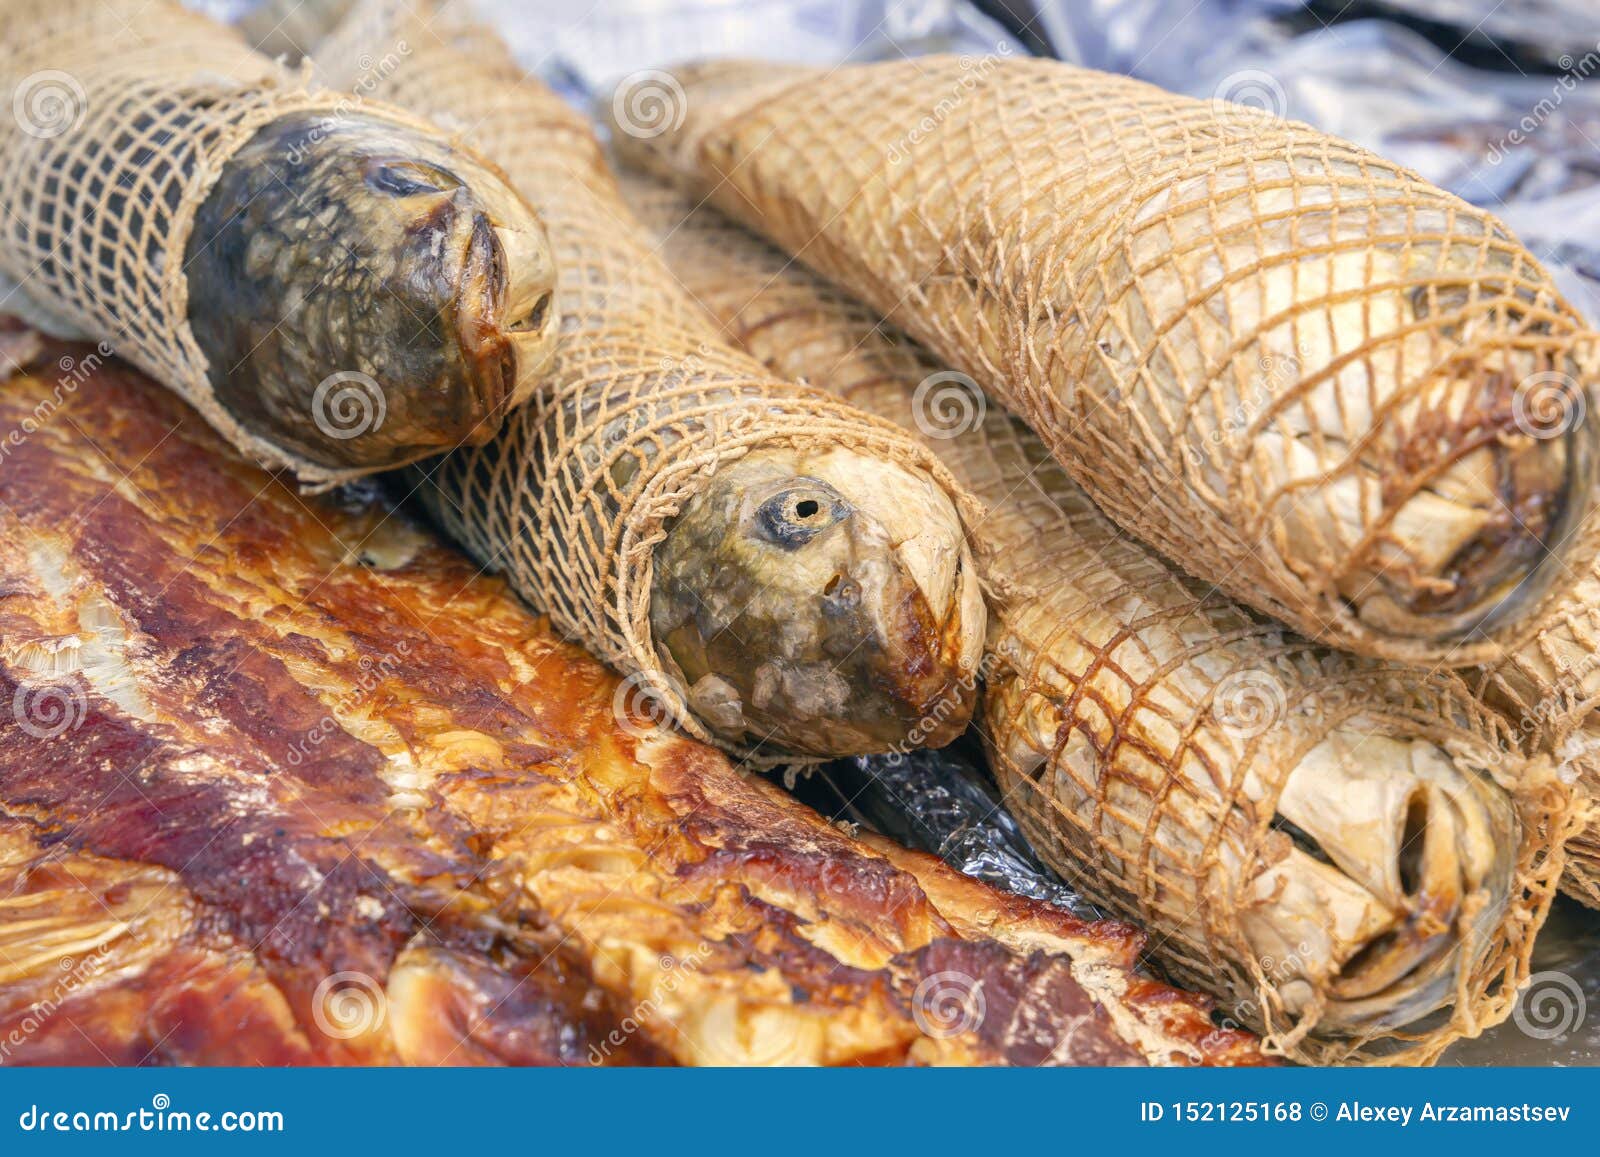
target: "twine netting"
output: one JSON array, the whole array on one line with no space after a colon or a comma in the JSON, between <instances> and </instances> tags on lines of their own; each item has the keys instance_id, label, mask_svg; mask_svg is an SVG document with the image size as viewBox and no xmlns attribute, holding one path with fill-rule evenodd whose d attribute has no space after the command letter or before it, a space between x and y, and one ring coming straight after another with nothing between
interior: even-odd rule
<instances>
[{"instance_id":1,"label":"twine netting","mask_svg":"<svg viewBox=\"0 0 1600 1157\"><path fill-rule=\"evenodd\" d=\"M666 269L624 205L593 133L581 115L519 68L494 32L429 7L375 1L357 4L314 54L320 76L337 86L369 48L403 40L410 48L403 65L382 80L377 95L453 129L497 163L544 220L560 272L561 346L545 385L485 447L457 450L428 470L419 492L442 524L484 564L504 572L521 595L550 616L556 627L626 673L644 675L663 709L699 739L722 742L689 712L681 682L656 653L649 618L653 552L672 520L720 468L761 449L842 446L923 471L945 488L968 518L975 512L934 456L898 429L813 390L778 380L748 356L726 345Z\"/></svg>"},{"instance_id":2,"label":"twine netting","mask_svg":"<svg viewBox=\"0 0 1600 1157\"><path fill-rule=\"evenodd\" d=\"M1587 417L1597 346L1543 269L1491 216L1358 147L1245 107L1178 97L1142 83L1052 61L942 56L821 71L732 61L674 70L683 108L665 132L616 136L627 154L668 173L859 297L1027 420L1106 514L1194 574L1316 639L1370 655L1463 666L1501 656L1544 599L1595 556L1595 534L1574 535L1593 497L1597 422Z\"/></svg>"},{"instance_id":3,"label":"twine netting","mask_svg":"<svg viewBox=\"0 0 1600 1157\"><path fill-rule=\"evenodd\" d=\"M232 30L167 0L5 0L0 9L13 33L0 42L0 90L13 95L10 116L0 116L0 273L17 282L36 310L102 340L179 394L236 447L270 468L288 467L306 483L327 485L371 471L323 467L248 430L219 403L209 382L207 361L190 330L184 258L196 213L228 160L263 126L286 115L311 111L333 116L350 98L312 91L277 64L250 50ZM404 126L427 127L397 112L368 107L363 112Z\"/></svg>"},{"instance_id":4,"label":"twine netting","mask_svg":"<svg viewBox=\"0 0 1600 1157\"><path fill-rule=\"evenodd\" d=\"M1590 822L1568 844L1563 890L1589 907L1600 908L1600 569L1598 565L1583 576L1565 600L1542 622L1537 633L1505 659L1472 675L1486 701L1496 704L1516 722L1524 750L1554 757L1590 809Z\"/></svg>"},{"instance_id":5,"label":"twine netting","mask_svg":"<svg viewBox=\"0 0 1600 1157\"><path fill-rule=\"evenodd\" d=\"M1512 725L1477 700L1463 678L1348 656L1308 643L1177 572L1102 516L1020 421L986 405L981 394L902 337L880 327L877 316L706 209L689 214L680 195L632 178L624 183L638 216L658 232L670 266L727 333L780 374L798 375L923 435L953 472L989 509L975 529L1011 593L992 610L981 729L1000 784L1036 849L1095 901L1148 927L1152 951L1181 983L1215 993L1281 1051L1306 1062L1428 1062L1452 1041L1508 1017L1561 872L1561 843L1573 825L1569 796L1548 767L1518 759ZM1415 785L1438 780L1421 766L1438 752L1463 779L1493 780L1516 816L1487 843L1511 861L1502 907L1484 890L1462 897L1456 924L1470 962L1438 996L1449 1011L1346 1031L1322 1021L1357 982L1360 937L1341 943L1357 880L1370 883L1383 864L1320 864L1308 845L1328 833L1305 813L1339 814L1342 794L1358 796L1383 779ZM1295 776L1330 741L1349 745L1323 800L1310 810ZM1294 813L1309 832L1283 821Z\"/></svg>"}]
</instances>

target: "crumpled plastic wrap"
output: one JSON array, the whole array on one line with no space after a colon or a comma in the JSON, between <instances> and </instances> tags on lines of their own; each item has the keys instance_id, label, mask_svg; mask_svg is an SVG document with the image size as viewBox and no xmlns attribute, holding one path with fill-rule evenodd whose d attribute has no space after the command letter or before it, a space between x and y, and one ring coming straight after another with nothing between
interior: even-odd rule
<instances>
[{"instance_id":1,"label":"crumpled plastic wrap","mask_svg":"<svg viewBox=\"0 0 1600 1157\"><path fill-rule=\"evenodd\" d=\"M908 847L929 852L964 874L1012 892L1057 905L1089 920L1104 915L1036 857L984 767L975 745L964 741L943 749L834 761L795 783L793 790L801 799L831 818L861 825Z\"/></svg>"},{"instance_id":2,"label":"crumpled plastic wrap","mask_svg":"<svg viewBox=\"0 0 1600 1157\"><path fill-rule=\"evenodd\" d=\"M1525 243L1554 269L1563 288L1590 318L1600 318L1600 75L1600 9L1590 0L1505 0L1485 17L1483 0L1389 0L1355 7L1365 13L1380 11L1404 19L1333 20L1322 5L1310 9L1291 0L1043 0L1036 19L1059 56L1085 65L1133 75L1196 97L1236 101L1312 124L1415 168L1430 180L1502 216ZM1491 44L1491 35L1517 41L1504 53L1482 48L1470 54L1477 67L1453 59L1449 43ZM1532 50L1548 61L1545 72L1524 64ZM1417 29L1416 19L1431 22L1432 40Z\"/></svg>"}]
</instances>

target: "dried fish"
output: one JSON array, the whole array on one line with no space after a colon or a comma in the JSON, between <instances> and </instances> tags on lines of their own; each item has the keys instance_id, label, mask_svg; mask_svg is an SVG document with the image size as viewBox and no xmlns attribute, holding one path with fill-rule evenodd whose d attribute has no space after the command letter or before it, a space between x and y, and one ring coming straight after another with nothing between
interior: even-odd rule
<instances>
[{"instance_id":1,"label":"dried fish","mask_svg":"<svg viewBox=\"0 0 1600 1157\"><path fill-rule=\"evenodd\" d=\"M1596 555L1600 525L1578 534L1595 496L1600 423L1587 401L1600 371L1600 347L1538 262L1493 218L1359 147L1235 103L1178 97L1142 83L1051 61L935 57L827 71L728 61L677 70L684 112L657 134L617 132L619 148L686 183L872 305L1029 422L1101 510L1192 573L1310 637L1369 655L1462 666L1503 655L1566 580Z\"/></svg>"},{"instance_id":2,"label":"dried fish","mask_svg":"<svg viewBox=\"0 0 1600 1157\"><path fill-rule=\"evenodd\" d=\"M1476 703L1463 679L1343 656L1299 639L1180 574L1101 515L1022 423L968 391L870 312L730 223L658 186L628 185L637 214L656 226L672 268L726 330L780 373L798 373L924 435L989 510L978 530L1008 591L991 613L980 728L1004 796L1041 855L1090 899L1155 931L1154 954L1187 983L1214 991L1277 1046L1302 1059L1433 1059L1449 1042L1508 1015L1533 935L1552 899L1569 812L1554 771L1500 755L1515 744L1510 725ZM928 382L949 392L931 402Z\"/></svg>"},{"instance_id":3,"label":"dried fish","mask_svg":"<svg viewBox=\"0 0 1600 1157\"><path fill-rule=\"evenodd\" d=\"M541 223L495 168L422 122L373 102L308 90L287 70L248 49L236 33L168 0L6 0L0 9L10 26L30 29L0 46L0 82L25 112L0 125L0 205L9 224L0 265L43 310L114 346L196 405L234 443L270 466L290 466L307 482L324 485L486 439L537 383L556 341L555 268Z\"/></svg>"},{"instance_id":4,"label":"dried fish","mask_svg":"<svg viewBox=\"0 0 1600 1157\"><path fill-rule=\"evenodd\" d=\"M1142 937L1125 923L1087 921L961 878L931 858L851 839L763 779L743 774L718 752L618 709L619 680L521 606L504 585L381 501L352 488L310 501L237 457L175 398L115 359L96 363L63 395L54 368L91 352L7 330L10 351L32 367L0 389L0 427L13 429L55 404L0 469L0 694L13 709L0 712L0 1060L17 1063L755 1064L760 1063L1262 1063L1254 1037L1212 1025L1209 1002L1135 974ZM45 1007L42 1027L11 1033Z\"/></svg>"},{"instance_id":5,"label":"dried fish","mask_svg":"<svg viewBox=\"0 0 1600 1157\"><path fill-rule=\"evenodd\" d=\"M772 759L829 757L943 744L962 732L971 713L985 615L978 571L963 530L962 495L933 455L899 430L816 391L776 379L748 356L726 346L658 259L621 200L594 136L581 115L517 66L494 34L417 4L358 3L314 55L322 75L331 85L350 84L358 62L401 40L412 47L403 65L377 82L377 94L461 132L503 167L545 220L563 274L562 344L544 391L487 446L456 452L418 478L421 495L445 527L487 565L505 569L520 593L602 658L633 676L643 705L733 749Z\"/></svg>"}]
</instances>

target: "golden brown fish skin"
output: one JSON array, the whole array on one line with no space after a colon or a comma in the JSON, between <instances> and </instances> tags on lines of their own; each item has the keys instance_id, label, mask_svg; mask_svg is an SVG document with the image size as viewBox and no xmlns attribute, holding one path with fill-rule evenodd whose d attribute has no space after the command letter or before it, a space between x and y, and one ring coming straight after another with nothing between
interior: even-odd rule
<instances>
[{"instance_id":1,"label":"golden brown fish skin","mask_svg":"<svg viewBox=\"0 0 1600 1157\"><path fill-rule=\"evenodd\" d=\"M1226 104L1179 97L1125 77L1001 54L978 59L937 56L826 71L740 60L676 67L672 123L658 132L628 133L628 87L608 102L620 150L692 189L868 303L1028 421L1105 513L1191 573L1307 636L1363 655L1463 667L1500 658L1532 629L1570 574L1595 558L1600 532L1583 526L1597 494L1599 343L1542 267L1493 217L1346 141Z\"/></svg>"},{"instance_id":2,"label":"golden brown fish skin","mask_svg":"<svg viewBox=\"0 0 1600 1157\"><path fill-rule=\"evenodd\" d=\"M31 1062L514 1063L1263 1063L1251 1034L1211 1028L1206 1000L1135 976L1141 936L1124 923L1092 923L958 879L937 863L907 868L853 839L710 747L620 717L617 678L526 610L500 582L359 487L307 499L238 456L176 397L115 361L12 329L0 349L37 370L12 376L0 393L0 427L33 431L0 447L0 699L31 706L0 712L0 1028L16 1024L59 983L64 945L107 938L113 953L62 1005L87 1036L58 1016L6 1060ZM985 1013L946 1032L918 992L957 973L994 990ZM1034 936L1011 945L983 927L990 911ZM326 984L341 973L365 977L345 1005ZM69 362L86 368L64 386L54 375Z\"/></svg>"},{"instance_id":3,"label":"golden brown fish skin","mask_svg":"<svg viewBox=\"0 0 1600 1157\"><path fill-rule=\"evenodd\" d=\"M219 401L241 424L325 467L396 466L464 444L480 445L496 431L510 405L525 398L553 352L556 335L555 270L542 227L531 210L478 160L441 142L359 112L338 117L307 113L272 121L231 158L197 215L188 246L189 320Z\"/></svg>"},{"instance_id":4,"label":"golden brown fish skin","mask_svg":"<svg viewBox=\"0 0 1600 1157\"><path fill-rule=\"evenodd\" d=\"M822 758L946 742L970 717L985 611L963 521L975 512L929 454L900 430L768 371L721 340L658 259L622 203L589 122L515 62L495 34L419 5L358 4L314 55L330 89L352 85L351 63L403 39L412 51L371 94L464 132L467 142L501 165L546 223L563 272L561 348L537 404L521 409L489 445L456 452L418 472L418 495L448 532L601 658L636 677L693 733L763 761ZM771 506L744 502L758 488Z\"/></svg>"},{"instance_id":5,"label":"golden brown fish skin","mask_svg":"<svg viewBox=\"0 0 1600 1157\"><path fill-rule=\"evenodd\" d=\"M1215 991L1299 1060L1349 1059L1386 1032L1401 1035L1469 990L1472 1007L1398 1059L1429 1060L1494 1002L1484 997L1520 966L1513 946L1494 948L1476 920L1511 904L1524 857L1560 847L1560 790L1536 781L1523 799L1490 778L1510 730L1472 703L1465 681L1339 655L1296 638L1181 575L1111 525L1020 421L968 394L965 420L928 437L948 466L988 507L977 534L1007 590L990 617L981 728L998 780L1038 852L1109 910L1136 915L1162 932L1156 955L1191 983ZM780 373L799 373L871 411L927 433L934 410L917 396L941 365L855 302L729 221L646 178L622 182L635 212L662 238L662 251L691 292L732 337ZM1542 919L1553 872L1531 873L1542 893L1531 918ZM1425 678L1436 698L1410 699L1408 688ZM1238 709L1259 692L1259 720ZM1473 728L1440 723L1459 709ZM1525 917L1500 917L1499 937ZM1192 892L1186 876L1207 881Z\"/></svg>"},{"instance_id":6,"label":"golden brown fish skin","mask_svg":"<svg viewBox=\"0 0 1600 1157\"><path fill-rule=\"evenodd\" d=\"M963 648L972 610L953 598L941 621L922 588L903 567L889 565L895 540L884 525L823 479L756 459L725 469L677 522L659 550L651 602L653 635L682 675L696 713L729 739L823 757L842 752L873 752L947 744L963 731L976 703L977 663Z\"/></svg>"}]
</instances>

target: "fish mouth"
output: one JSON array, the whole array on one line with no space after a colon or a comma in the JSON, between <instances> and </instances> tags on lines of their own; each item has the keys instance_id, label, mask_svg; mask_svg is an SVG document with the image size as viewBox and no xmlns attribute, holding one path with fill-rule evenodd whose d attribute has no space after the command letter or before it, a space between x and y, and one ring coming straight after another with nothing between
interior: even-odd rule
<instances>
[{"instance_id":1,"label":"fish mouth","mask_svg":"<svg viewBox=\"0 0 1600 1157\"><path fill-rule=\"evenodd\" d=\"M461 266L455 322L456 339L469 380L469 388L484 419L474 425L464 441L468 445L481 445L496 433L507 411L526 400L549 368L556 344L555 271L542 230L498 228L485 211L473 217Z\"/></svg>"},{"instance_id":2,"label":"fish mouth","mask_svg":"<svg viewBox=\"0 0 1600 1157\"><path fill-rule=\"evenodd\" d=\"M1505 792L1483 774L1462 768L1439 748L1421 739L1408 742L1340 730L1313 749L1288 776L1274 826L1292 841L1293 851L1267 874L1275 896L1246 922L1247 935L1273 965L1268 971L1293 1013L1323 1003L1314 1032L1325 1037L1354 1037L1406 1028L1447 1007L1493 943L1487 932L1509 900L1520 822Z\"/></svg>"},{"instance_id":3,"label":"fish mouth","mask_svg":"<svg viewBox=\"0 0 1600 1157\"><path fill-rule=\"evenodd\" d=\"M654 558L650 617L659 655L698 719L723 741L822 759L947 744L965 729L976 702L986 612L978 576L954 508L930 480L868 456L834 448L825 452L757 451L720 472L671 527Z\"/></svg>"},{"instance_id":4,"label":"fish mouth","mask_svg":"<svg viewBox=\"0 0 1600 1157\"><path fill-rule=\"evenodd\" d=\"M1464 445L1464 452L1436 474L1424 500L1408 500L1420 522L1424 505L1452 501L1448 491L1453 473L1484 478L1479 494L1466 489L1454 512L1473 510L1470 532L1441 536L1433 567L1420 558L1421 579L1406 585L1410 593L1402 598L1387 592L1363 601L1362 617L1376 627L1400 636L1443 641L1490 633L1511 624L1538 605L1561 575L1563 550L1593 507L1597 481L1596 428L1582 399L1569 402L1580 418L1563 428L1544 431L1518 405L1498 374L1496 395L1513 398Z\"/></svg>"}]
</instances>

